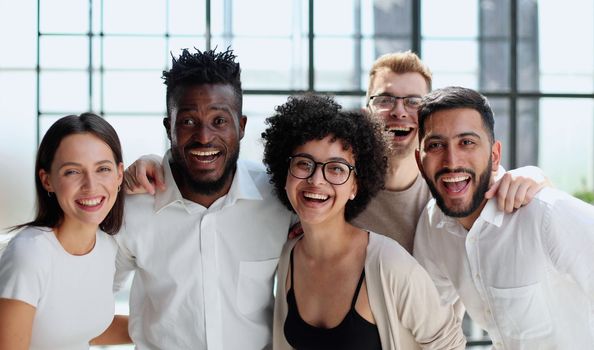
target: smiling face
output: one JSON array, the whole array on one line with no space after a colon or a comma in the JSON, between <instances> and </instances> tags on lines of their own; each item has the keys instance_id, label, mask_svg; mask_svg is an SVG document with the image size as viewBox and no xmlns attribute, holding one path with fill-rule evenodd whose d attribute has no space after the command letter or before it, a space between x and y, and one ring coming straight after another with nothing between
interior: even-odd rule
<instances>
[{"instance_id":1,"label":"smiling face","mask_svg":"<svg viewBox=\"0 0 594 350\"><path fill-rule=\"evenodd\" d=\"M90 133L68 135L62 140L56 152L49 172L41 169L39 174L42 184L46 190L56 196L58 203L64 214L64 224L75 224L87 226L98 226L105 218L115 203L118 193L118 187L121 183L123 178L123 163L116 164L112 150L106 143Z\"/></svg>"},{"instance_id":2,"label":"smiling face","mask_svg":"<svg viewBox=\"0 0 594 350\"><path fill-rule=\"evenodd\" d=\"M290 202L303 224L317 224L331 220L344 220L345 206L349 199L353 199L357 192L356 176L353 172L345 183L341 185L332 185L325 180L322 171L322 167L318 165L310 179L299 179L287 173L285 189ZM350 149L344 151L342 140L332 140L332 136L328 136L323 139L309 141L295 149L292 156L303 156L311 158L317 162L337 161L355 165L354 155ZM328 172L333 170L327 168Z\"/></svg>"},{"instance_id":3,"label":"smiling face","mask_svg":"<svg viewBox=\"0 0 594 350\"><path fill-rule=\"evenodd\" d=\"M182 194L195 193L210 195L217 195L222 192L226 192L230 186L239 154L239 143L244 134L245 125L247 120L245 116L240 116L237 107L237 98L233 89L230 85L218 84L207 84L182 87L178 97L174 96L169 118L164 119L164 124L171 142L171 149L174 162L176 180Z\"/></svg>"},{"instance_id":4,"label":"smiling face","mask_svg":"<svg viewBox=\"0 0 594 350\"><path fill-rule=\"evenodd\" d=\"M496 142L492 145L480 115L476 110L468 108L455 108L434 112L425 122L426 133L421 142L421 148L418 156L419 166L439 206L446 215L461 218L471 218L473 222L480 212L485 202L484 195L488 188L500 161L500 142Z\"/></svg>"},{"instance_id":5,"label":"smiling face","mask_svg":"<svg viewBox=\"0 0 594 350\"><path fill-rule=\"evenodd\" d=\"M392 154L403 158L413 155L417 144L418 116L416 111L407 110L402 99L397 99L395 107L390 110L377 110L370 109L372 113L383 121L392 141ZM421 97L428 93L428 87L424 77L420 73L412 72L399 74L392 71L388 68L382 68L377 70L370 85L368 93L369 96L384 95L388 95L400 97L414 96Z\"/></svg>"}]
</instances>

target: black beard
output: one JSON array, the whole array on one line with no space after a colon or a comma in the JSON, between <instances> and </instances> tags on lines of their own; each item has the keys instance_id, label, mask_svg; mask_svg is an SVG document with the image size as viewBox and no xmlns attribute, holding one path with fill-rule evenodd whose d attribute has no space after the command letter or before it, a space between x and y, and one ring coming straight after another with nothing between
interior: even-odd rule
<instances>
[{"instance_id":1,"label":"black beard","mask_svg":"<svg viewBox=\"0 0 594 350\"><path fill-rule=\"evenodd\" d=\"M226 163L223 173L219 179L212 181L203 181L195 180L192 175L182 161L180 155L172 150L173 161L170 166L180 175L184 182L192 192L203 195L210 195L215 194L223 189L226 184L228 179L233 176L237 167L237 163L239 155L239 147L237 151L231 154Z\"/></svg>"},{"instance_id":2,"label":"black beard","mask_svg":"<svg viewBox=\"0 0 594 350\"><path fill-rule=\"evenodd\" d=\"M442 210L444 214L450 217L461 218L469 216L479 208L485 197L485 193L488 191L490 183L492 168L491 161L491 157L489 157L488 165L484 172L480 174L478 187L472 197L472 200L470 204L467 208L457 211L446 207L443 196L437 191L436 187L432 181L426 181L433 196L436 200L438 207ZM467 173L475 174L473 172L465 171Z\"/></svg>"}]
</instances>

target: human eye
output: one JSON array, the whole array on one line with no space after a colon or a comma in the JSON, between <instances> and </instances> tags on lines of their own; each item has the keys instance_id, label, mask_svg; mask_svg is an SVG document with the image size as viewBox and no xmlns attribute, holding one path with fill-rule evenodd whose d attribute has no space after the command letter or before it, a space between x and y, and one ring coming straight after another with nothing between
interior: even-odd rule
<instances>
[{"instance_id":1,"label":"human eye","mask_svg":"<svg viewBox=\"0 0 594 350\"><path fill-rule=\"evenodd\" d=\"M105 173L107 172L111 172L112 170L112 168L108 166L101 166L96 170L99 172Z\"/></svg>"},{"instance_id":2,"label":"human eye","mask_svg":"<svg viewBox=\"0 0 594 350\"><path fill-rule=\"evenodd\" d=\"M77 169L65 169L63 172L64 175L67 176L71 176L76 175L80 173Z\"/></svg>"},{"instance_id":3,"label":"human eye","mask_svg":"<svg viewBox=\"0 0 594 350\"><path fill-rule=\"evenodd\" d=\"M463 139L462 141L461 139L461 144L466 147L470 147L475 145L477 143L473 141L475 140L467 139Z\"/></svg>"},{"instance_id":4,"label":"human eye","mask_svg":"<svg viewBox=\"0 0 594 350\"><path fill-rule=\"evenodd\" d=\"M393 97L391 96L379 95L374 98L374 105L381 107L383 107L391 105L393 102Z\"/></svg>"},{"instance_id":5,"label":"human eye","mask_svg":"<svg viewBox=\"0 0 594 350\"><path fill-rule=\"evenodd\" d=\"M348 166L345 164L338 162L332 162L327 164L326 169L331 173L335 175L341 175L347 172L348 172Z\"/></svg>"},{"instance_id":6,"label":"human eye","mask_svg":"<svg viewBox=\"0 0 594 350\"><path fill-rule=\"evenodd\" d=\"M409 96L411 97L407 97L404 99L404 103L410 107L413 107L418 108L421 104L421 98L416 96Z\"/></svg>"},{"instance_id":7,"label":"human eye","mask_svg":"<svg viewBox=\"0 0 594 350\"><path fill-rule=\"evenodd\" d=\"M425 148L427 152L440 150L444 148L444 144L441 142L428 142Z\"/></svg>"},{"instance_id":8,"label":"human eye","mask_svg":"<svg viewBox=\"0 0 594 350\"><path fill-rule=\"evenodd\" d=\"M181 124L185 126L194 126L196 124L193 118L186 117L188 118L182 118L181 120Z\"/></svg>"},{"instance_id":9,"label":"human eye","mask_svg":"<svg viewBox=\"0 0 594 350\"><path fill-rule=\"evenodd\" d=\"M313 161L309 159L305 158L296 158L294 164L298 169L308 171L312 169L313 167Z\"/></svg>"},{"instance_id":10,"label":"human eye","mask_svg":"<svg viewBox=\"0 0 594 350\"><path fill-rule=\"evenodd\" d=\"M213 122L214 125L221 126L227 123L227 118L223 116L219 116L215 118Z\"/></svg>"}]
</instances>

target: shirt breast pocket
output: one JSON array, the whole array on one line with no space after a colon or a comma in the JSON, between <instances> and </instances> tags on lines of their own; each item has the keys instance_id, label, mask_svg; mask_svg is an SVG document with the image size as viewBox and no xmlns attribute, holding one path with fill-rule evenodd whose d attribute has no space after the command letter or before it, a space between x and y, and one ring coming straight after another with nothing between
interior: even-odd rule
<instances>
[{"instance_id":1,"label":"shirt breast pocket","mask_svg":"<svg viewBox=\"0 0 594 350\"><path fill-rule=\"evenodd\" d=\"M544 297L542 287L540 283L536 283L527 286L512 288L500 288L490 287L493 303L494 315L499 326L502 332L509 337L516 340L527 340L552 337L553 327L549 310Z\"/></svg>"},{"instance_id":2,"label":"shirt breast pocket","mask_svg":"<svg viewBox=\"0 0 594 350\"><path fill-rule=\"evenodd\" d=\"M273 284L274 276L279 258L257 261L240 261L239 275L236 299L239 311L245 316L249 318L258 318L259 314L267 308L272 308L273 304Z\"/></svg>"}]
</instances>

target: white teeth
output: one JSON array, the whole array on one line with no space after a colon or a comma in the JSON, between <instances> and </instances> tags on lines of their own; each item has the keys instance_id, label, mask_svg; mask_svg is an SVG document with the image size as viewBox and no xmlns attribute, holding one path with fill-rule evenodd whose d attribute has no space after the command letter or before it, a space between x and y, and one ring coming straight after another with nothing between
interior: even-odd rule
<instances>
[{"instance_id":1,"label":"white teeth","mask_svg":"<svg viewBox=\"0 0 594 350\"><path fill-rule=\"evenodd\" d=\"M214 150L210 151L191 151L189 152L193 155L200 156L209 156L216 155L221 152Z\"/></svg>"},{"instance_id":2,"label":"white teeth","mask_svg":"<svg viewBox=\"0 0 594 350\"><path fill-rule=\"evenodd\" d=\"M101 201L101 198L96 198L98 199L79 200L77 201L81 204L85 206L94 206L98 205Z\"/></svg>"},{"instance_id":3,"label":"white teeth","mask_svg":"<svg viewBox=\"0 0 594 350\"><path fill-rule=\"evenodd\" d=\"M327 195L318 194L316 193L304 192L304 197L309 198L321 200L325 200L328 199L329 196Z\"/></svg>"},{"instance_id":4,"label":"white teeth","mask_svg":"<svg viewBox=\"0 0 594 350\"><path fill-rule=\"evenodd\" d=\"M464 181L470 178L469 174L465 176L447 177L442 178L442 181L445 182L451 183L452 182L459 182Z\"/></svg>"},{"instance_id":5,"label":"white teeth","mask_svg":"<svg viewBox=\"0 0 594 350\"><path fill-rule=\"evenodd\" d=\"M388 128L388 131L409 131L413 128L409 127L395 126Z\"/></svg>"}]
</instances>

